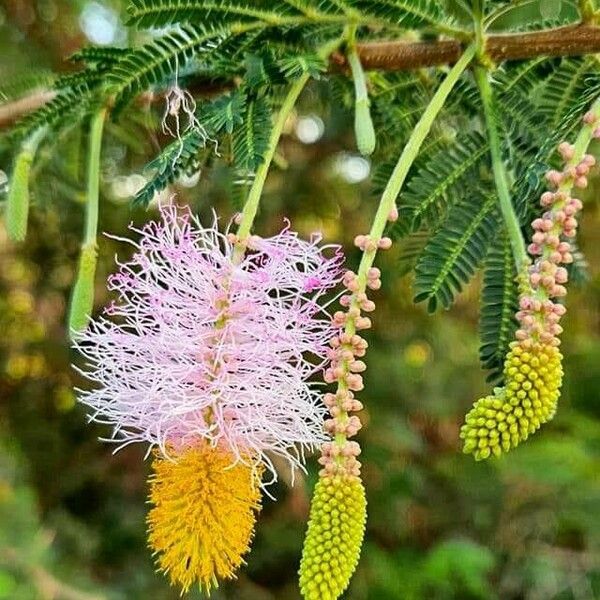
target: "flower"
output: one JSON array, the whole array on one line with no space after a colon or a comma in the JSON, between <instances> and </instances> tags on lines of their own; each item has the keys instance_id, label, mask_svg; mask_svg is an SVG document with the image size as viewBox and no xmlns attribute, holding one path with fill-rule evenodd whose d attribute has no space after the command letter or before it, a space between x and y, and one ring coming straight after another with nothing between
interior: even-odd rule
<instances>
[{"instance_id":1,"label":"flower","mask_svg":"<svg viewBox=\"0 0 600 600\"><path fill-rule=\"evenodd\" d=\"M340 281L342 256L338 246L322 246L318 235L305 242L287 228L272 238L250 237L246 254L236 261L232 239L218 231L215 224L206 228L188 211L169 206L161 208L161 220L133 230L141 236L138 242L127 240L136 250L131 260L109 279L109 287L118 297L76 340L76 346L87 361L82 373L94 384L93 390L79 391L79 400L92 409L91 420L113 425L113 440L123 445L140 440L159 447L163 455L205 441L230 453L233 461L263 462L276 478L270 455L284 456L293 467L302 465L304 449L311 449L326 439L322 428L326 407L310 377L327 365L327 345L335 330L323 303L325 294Z\"/></svg>"},{"instance_id":2,"label":"flower","mask_svg":"<svg viewBox=\"0 0 600 600\"><path fill-rule=\"evenodd\" d=\"M347 270L341 281L348 292L340 297L341 310L335 312L332 319L338 334L330 340L329 365L324 374L325 384L337 383L337 391L325 394L324 401L331 413L324 425L331 438L321 445L319 480L316 484L311 502L310 517L304 543L299 573L301 595L307 600L335 600L345 593L360 558L367 516L367 506L365 490L360 477L361 464L358 458L361 452L360 443L351 440L362 428L360 417L352 413L361 411L364 405L354 396L364 388L362 374L368 368L363 360L369 344L357 332L371 328L371 319L363 314L375 311L375 303L367 297L367 289L376 290L381 287L380 270L361 261L359 274ZM370 235L357 235L354 244L364 252L374 253L378 249L390 249L392 241L386 237L375 239ZM397 210L393 209L387 218L394 222L398 217Z\"/></svg>"},{"instance_id":3,"label":"flower","mask_svg":"<svg viewBox=\"0 0 600 600\"><path fill-rule=\"evenodd\" d=\"M232 466L233 457L226 451L203 443L176 453L175 460L169 460L157 455L153 463L154 472L150 479L150 503L154 505L147 517L149 531L148 544L158 556L158 565L168 576L172 583L180 585L183 593L187 592L194 581L198 580L201 589L208 593L218 585L218 579L233 579L236 570L243 562L243 555L248 551L253 534L256 514L260 509L260 491L252 469L241 461Z\"/></svg>"},{"instance_id":4,"label":"flower","mask_svg":"<svg viewBox=\"0 0 600 600\"><path fill-rule=\"evenodd\" d=\"M566 164L563 171L549 170L545 178L554 190L544 191L539 202L545 212L531 223L533 232L528 250L534 259L521 276L519 310L516 314L519 325L504 364L505 386L494 390L494 394L479 399L467 415L459 436L464 440L463 452L474 454L476 461L507 452L526 439L542 425L554 417L559 399L563 373L559 337L563 329L558 323L566 311L566 307L555 300L566 295L567 269L562 266L573 262L572 247L568 240L575 237L578 223L576 217L582 206L582 201L571 196L572 188L586 188L587 175L596 162L594 157L566 142L561 142L557 150ZM596 127L598 116L590 112L584 116L584 133L590 139L600 134Z\"/></svg>"},{"instance_id":5,"label":"flower","mask_svg":"<svg viewBox=\"0 0 600 600\"><path fill-rule=\"evenodd\" d=\"M559 397L562 380L562 356L556 346L536 343L525 348L518 342L512 342L504 367L505 387L497 389L494 394L478 400L467 415L460 435L465 439L464 453L473 453L477 460L485 459L492 455L499 456L503 451L507 452L526 439L542 425L553 418Z\"/></svg>"},{"instance_id":6,"label":"flower","mask_svg":"<svg viewBox=\"0 0 600 600\"><path fill-rule=\"evenodd\" d=\"M366 519L366 501L364 488L359 476L346 474L320 477L315 487L311 508L309 524L304 545L300 569L300 585L302 596L307 600L334 600L340 597L347 587L358 562L364 535Z\"/></svg>"}]
</instances>

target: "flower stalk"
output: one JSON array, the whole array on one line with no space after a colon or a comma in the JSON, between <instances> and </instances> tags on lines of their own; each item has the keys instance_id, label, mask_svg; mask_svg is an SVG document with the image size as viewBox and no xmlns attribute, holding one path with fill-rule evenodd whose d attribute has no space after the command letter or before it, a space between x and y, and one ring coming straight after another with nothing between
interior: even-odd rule
<instances>
[{"instance_id":1,"label":"flower stalk","mask_svg":"<svg viewBox=\"0 0 600 600\"><path fill-rule=\"evenodd\" d=\"M500 208L509 238L514 258L518 271L522 270L529 261L519 221L510 198L508 175L502 158L500 137L497 124L497 117L494 105L493 93L487 70L478 66L475 70L475 77L480 93L490 148L490 152L495 183L498 195Z\"/></svg>"},{"instance_id":2,"label":"flower stalk","mask_svg":"<svg viewBox=\"0 0 600 600\"><path fill-rule=\"evenodd\" d=\"M270 167L275 157L278 145L286 123L300 95L310 78L310 73L303 73L291 86L280 108L272 129L266 151L262 161L256 171L254 179L239 219L237 234L231 238L235 245L233 260L237 263L241 261L248 245L252 228L257 212L262 193ZM327 58L341 43L342 39L336 39L323 45L317 54L322 58Z\"/></svg>"},{"instance_id":3,"label":"flower stalk","mask_svg":"<svg viewBox=\"0 0 600 600\"><path fill-rule=\"evenodd\" d=\"M341 360L334 366L328 376L331 381L338 381L337 399L333 405L337 424L354 424L353 431L358 424L355 419L351 421L342 399L353 387L362 388L362 377L358 374L363 365L356 365L350 355L362 357L366 348L366 342L355 337L358 331L370 327L370 319L359 316L362 310L369 312L375 308L373 302L366 300L366 289L376 290L381 286L380 271L373 266L377 250L390 248L391 240L383 235L388 221L397 219L396 200L401 190L406 177L435 119L442 108L450 92L475 55L475 49L472 45L465 52L441 84L414 129L396 165L383 193L370 230L368 235L357 236L355 243L363 252L357 273L347 272L344 282L351 295L342 297L342 302L348 309L346 314L340 311L333 316L337 324L344 327L340 337L337 354ZM345 445L348 435L342 431L336 431L334 442L341 450ZM344 461L342 456L338 456L334 462L340 466ZM355 410L359 410L363 406L355 405Z\"/></svg>"},{"instance_id":4,"label":"flower stalk","mask_svg":"<svg viewBox=\"0 0 600 600\"><path fill-rule=\"evenodd\" d=\"M256 171L254 180L243 208L236 236L236 244L234 252L234 261L239 262L243 256L246 248L254 220L256 216L263 188L281 136L286 122L294 107L297 100L309 79L310 75L306 72L294 82L284 100L272 129L268 145L263 160Z\"/></svg>"}]
</instances>

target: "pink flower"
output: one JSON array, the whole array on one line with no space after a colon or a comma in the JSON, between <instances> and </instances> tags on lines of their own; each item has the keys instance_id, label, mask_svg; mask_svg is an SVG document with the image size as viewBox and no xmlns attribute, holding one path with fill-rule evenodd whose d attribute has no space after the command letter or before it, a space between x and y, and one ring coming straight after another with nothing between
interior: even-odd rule
<instances>
[{"instance_id":1,"label":"pink flower","mask_svg":"<svg viewBox=\"0 0 600 600\"><path fill-rule=\"evenodd\" d=\"M112 440L124 445L141 440L160 447L165 455L168 447L190 444L201 438L227 446L237 458L251 454L263 461L275 473L268 453L284 456L292 466L302 466L304 449L312 449L326 439L322 428L326 408L310 377L326 367L328 342L336 332L324 305L325 294L341 280L342 255L338 246L320 246L320 236L305 242L287 228L274 237L262 239L253 235L249 250L239 264L233 263L233 244L213 226L206 229L186 210L178 214L177 208L170 206L161 209L162 220L132 231L142 234L138 243L127 240L137 249L131 261L120 265L120 271L109 278L108 287L119 296L79 337L75 345L87 361L82 372L94 385L92 390L79 390L80 401L92 409L90 420L114 426Z\"/></svg>"}]
</instances>

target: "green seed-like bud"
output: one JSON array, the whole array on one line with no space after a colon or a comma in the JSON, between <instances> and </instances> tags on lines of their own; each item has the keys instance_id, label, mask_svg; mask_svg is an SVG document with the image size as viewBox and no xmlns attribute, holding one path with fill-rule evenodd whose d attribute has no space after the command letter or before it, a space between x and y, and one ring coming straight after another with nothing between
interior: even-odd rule
<instances>
[{"instance_id":1,"label":"green seed-like bud","mask_svg":"<svg viewBox=\"0 0 600 600\"><path fill-rule=\"evenodd\" d=\"M93 308L94 300L94 284L97 259L96 244L82 245L81 254L79 260L77 279L73 288L70 305L69 318L69 328L73 333L77 333L86 327Z\"/></svg>"},{"instance_id":2,"label":"green seed-like bud","mask_svg":"<svg viewBox=\"0 0 600 600\"><path fill-rule=\"evenodd\" d=\"M33 158L33 154L28 150L23 150L16 157L7 199L6 216L6 226L9 238L15 241L22 241L26 238L29 207L30 202L29 193L29 177Z\"/></svg>"},{"instance_id":3,"label":"green seed-like bud","mask_svg":"<svg viewBox=\"0 0 600 600\"><path fill-rule=\"evenodd\" d=\"M370 112L368 99L356 100L355 109L355 132L357 147L361 154L367 156L372 154L375 149L376 141L376 137L373 123Z\"/></svg>"},{"instance_id":4,"label":"green seed-like bud","mask_svg":"<svg viewBox=\"0 0 600 600\"><path fill-rule=\"evenodd\" d=\"M46 128L42 127L37 130L27 139L23 143L20 151L16 156L8 192L6 212L6 227L9 238L15 241L22 241L26 238L30 199L29 188L29 180L31 167L38 145L46 133Z\"/></svg>"},{"instance_id":5,"label":"green seed-like bud","mask_svg":"<svg viewBox=\"0 0 600 600\"><path fill-rule=\"evenodd\" d=\"M505 387L495 389L494 394L478 400L466 417L459 436L465 441L463 451L474 455L476 460L483 460L492 455L498 456L503 452L507 452L525 440L543 424L552 419L555 413L562 382L562 356L557 347L538 343L526 350L514 341L504 363ZM486 426L481 428L480 422Z\"/></svg>"},{"instance_id":6,"label":"green seed-like bud","mask_svg":"<svg viewBox=\"0 0 600 600\"><path fill-rule=\"evenodd\" d=\"M315 487L299 573L301 594L307 600L336 600L346 590L359 559L363 540L366 520L366 500L364 487L358 477L337 475L331 477L325 476L320 478Z\"/></svg>"}]
</instances>

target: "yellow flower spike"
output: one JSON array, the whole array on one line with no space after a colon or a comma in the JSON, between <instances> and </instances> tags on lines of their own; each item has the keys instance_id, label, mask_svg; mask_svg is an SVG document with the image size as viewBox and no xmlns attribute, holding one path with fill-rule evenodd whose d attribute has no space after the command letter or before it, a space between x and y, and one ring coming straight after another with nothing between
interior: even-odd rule
<instances>
[{"instance_id":1,"label":"yellow flower spike","mask_svg":"<svg viewBox=\"0 0 600 600\"><path fill-rule=\"evenodd\" d=\"M322 476L316 484L312 502L307 534L305 540L299 574L301 593L306 600L336 600L345 591L358 562L364 534L366 519L366 500L364 487L357 476L336 475L334 476Z\"/></svg>"},{"instance_id":2,"label":"yellow flower spike","mask_svg":"<svg viewBox=\"0 0 600 600\"><path fill-rule=\"evenodd\" d=\"M175 455L173 461L158 456L153 463L154 472L150 479L149 502L154 505L147 516L149 545L157 557L158 568L168 576L172 584L180 587L184 594L196 581L206 594L222 580L235 578L235 572L244 562L243 555L248 552L253 535L256 513L260 508L259 473L249 465L235 462L232 455L218 448L202 445L186 449Z\"/></svg>"},{"instance_id":3,"label":"yellow flower spike","mask_svg":"<svg viewBox=\"0 0 600 600\"><path fill-rule=\"evenodd\" d=\"M556 346L537 343L526 349L517 342L513 342L504 364L505 387L496 389L494 395L487 396L478 400L466 417L460 436L464 441L463 451L474 455L476 460L481 460L507 452L525 440L543 424L552 419L555 413L562 383L562 355Z\"/></svg>"}]
</instances>

